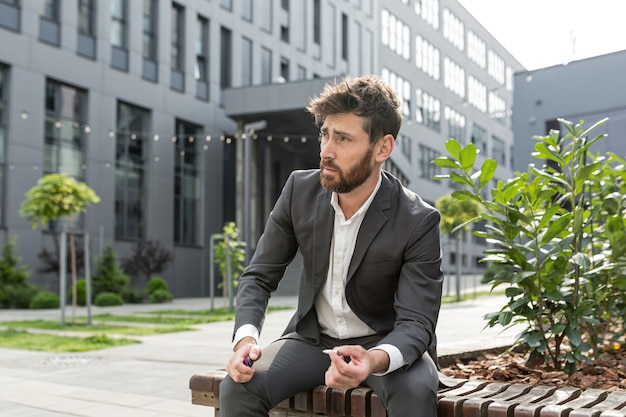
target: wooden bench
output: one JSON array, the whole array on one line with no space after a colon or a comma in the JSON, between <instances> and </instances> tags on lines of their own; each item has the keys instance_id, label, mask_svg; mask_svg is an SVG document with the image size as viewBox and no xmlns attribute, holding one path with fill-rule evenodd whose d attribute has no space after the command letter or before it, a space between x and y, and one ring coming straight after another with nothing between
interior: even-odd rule
<instances>
[{"instance_id":1,"label":"wooden bench","mask_svg":"<svg viewBox=\"0 0 626 417\"><path fill-rule=\"evenodd\" d=\"M440 390L438 394L438 417L626 417L626 391L609 391L594 389L585 390L569 387L558 388L553 386L503 383L472 380L457 380L457 384L453 387ZM311 417L315 416L350 417L386 417L386 412L375 393L370 388L340 389L333 389L326 386L320 386L309 391L300 393L279 404L269 413L273 417ZM219 417L219 385L226 374L224 370L214 370L193 375L189 382L193 404L215 407L215 417Z\"/></svg>"}]
</instances>

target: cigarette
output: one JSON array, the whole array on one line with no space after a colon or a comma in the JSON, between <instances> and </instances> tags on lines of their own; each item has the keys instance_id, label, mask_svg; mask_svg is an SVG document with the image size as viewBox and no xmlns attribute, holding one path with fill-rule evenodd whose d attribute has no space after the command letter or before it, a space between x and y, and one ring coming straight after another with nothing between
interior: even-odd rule
<instances>
[{"instance_id":1,"label":"cigarette","mask_svg":"<svg viewBox=\"0 0 626 417\"><path fill-rule=\"evenodd\" d=\"M336 350L332 349L325 349L321 351L326 354L330 354L332 352L336 352Z\"/></svg>"}]
</instances>

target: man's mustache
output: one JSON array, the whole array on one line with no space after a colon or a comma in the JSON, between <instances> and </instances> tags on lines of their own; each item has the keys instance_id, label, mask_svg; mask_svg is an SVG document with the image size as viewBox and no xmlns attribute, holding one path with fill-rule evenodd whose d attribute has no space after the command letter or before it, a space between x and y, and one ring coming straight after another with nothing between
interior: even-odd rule
<instances>
[{"instance_id":1,"label":"man's mustache","mask_svg":"<svg viewBox=\"0 0 626 417\"><path fill-rule=\"evenodd\" d=\"M329 168L333 169L338 170L338 167L331 161L320 160L320 167L325 168Z\"/></svg>"}]
</instances>

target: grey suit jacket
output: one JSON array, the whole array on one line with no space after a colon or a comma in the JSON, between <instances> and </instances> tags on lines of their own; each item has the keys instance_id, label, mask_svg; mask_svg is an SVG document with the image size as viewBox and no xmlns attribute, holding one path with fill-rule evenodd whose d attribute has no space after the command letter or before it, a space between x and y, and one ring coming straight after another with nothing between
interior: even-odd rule
<instances>
[{"instance_id":1,"label":"grey suit jacket","mask_svg":"<svg viewBox=\"0 0 626 417\"><path fill-rule=\"evenodd\" d=\"M427 351L435 361L437 357L435 332L441 301L443 275L440 268L441 258L439 223L441 214L416 194L403 187L399 181L384 171L381 185L364 218L358 234L355 249L348 272L346 291L347 302L356 315L381 336L381 343L388 343L397 347L410 365ZM239 280L236 308L235 330L244 324L252 324L261 329L269 298L278 285L287 267L299 249L303 258L297 311L284 332L295 332L316 344L319 340L320 332L315 309L315 301L323 286L327 275L334 219L334 211L330 203L331 193L320 185L319 170L294 171L288 179L270 215L251 261Z\"/></svg>"}]
</instances>

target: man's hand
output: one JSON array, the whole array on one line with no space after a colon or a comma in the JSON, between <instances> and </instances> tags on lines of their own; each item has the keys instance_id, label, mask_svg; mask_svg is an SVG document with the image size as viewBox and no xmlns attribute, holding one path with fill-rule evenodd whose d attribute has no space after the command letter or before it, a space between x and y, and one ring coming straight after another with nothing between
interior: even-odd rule
<instances>
[{"instance_id":1,"label":"man's hand","mask_svg":"<svg viewBox=\"0 0 626 417\"><path fill-rule=\"evenodd\" d=\"M253 367L246 365L244 361L248 358L256 362L261 356L261 350L260 346L256 345L256 340L250 337L245 337L236 344L234 353L229 360L226 369L229 376L237 383L244 383L249 381L252 377L254 373Z\"/></svg>"},{"instance_id":2,"label":"man's hand","mask_svg":"<svg viewBox=\"0 0 626 417\"><path fill-rule=\"evenodd\" d=\"M374 349L369 351L358 345L347 345L336 347L329 355L331 360L331 364L325 375L325 385L336 388L351 388L359 386L365 379L374 373L383 372L387 370L389 366L389 359L388 355L385 351L378 349Z\"/></svg>"}]
</instances>

